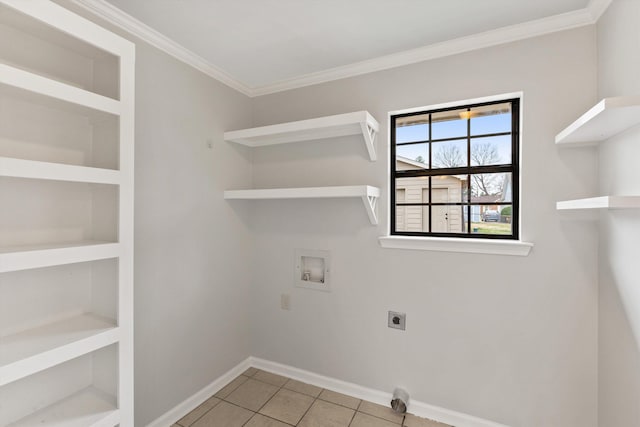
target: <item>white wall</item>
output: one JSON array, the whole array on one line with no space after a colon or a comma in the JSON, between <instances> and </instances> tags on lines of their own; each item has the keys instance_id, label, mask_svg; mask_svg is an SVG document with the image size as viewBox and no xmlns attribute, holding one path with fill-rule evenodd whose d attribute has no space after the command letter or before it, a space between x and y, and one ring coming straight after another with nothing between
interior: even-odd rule
<instances>
[{"instance_id":1,"label":"white wall","mask_svg":"<svg viewBox=\"0 0 640 427\"><path fill-rule=\"evenodd\" d=\"M378 163L369 163L363 143L357 137L263 148L254 150L254 186L259 187L370 184L384 188L380 226L370 226L360 200L256 202L249 225L255 237L252 302L253 355L389 392L397 385L406 386L414 399L515 426L597 426L597 224L561 215L554 209L556 200L590 195L597 190L596 157L594 150L558 150L553 136L596 100L596 46L593 26L302 89L260 97L253 101L255 126L365 109L381 121ZM387 231L387 115L388 111L524 90L522 214L523 238L536 244L527 258L487 255L381 249L376 239ZM332 293L293 288L294 248L325 249L332 251ZM407 332L387 329L387 310L407 312ZM291 311L280 310L280 293L291 293Z\"/></svg>"},{"instance_id":2,"label":"white wall","mask_svg":"<svg viewBox=\"0 0 640 427\"><path fill-rule=\"evenodd\" d=\"M137 51L136 64L135 265L135 426L144 426L194 394L250 355L249 300L250 273L245 259L251 252L252 238L243 219L248 213L246 208L230 205L221 198L223 189L251 185L251 151L223 142L223 131L252 125L250 99L142 42L134 39ZM61 4L83 15L88 16L67 0L58 0ZM96 19L99 24L130 39L128 35ZM207 140L212 140L212 149L207 148Z\"/></svg>"},{"instance_id":3,"label":"white wall","mask_svg":"<svg viewBox=\"0 0 640 427\"><path fill-rule=\"evenodd\" d=\"M601 214L600 229L599 352L599 425L603 427L619 427L640 425L640 290L637 271L638 247L640 240L640 217L636 211L609 211ZM598 23L598 56L599 97L640 94L640 9L640 2L632 0L615 0ZM600 194L629 195L640 194L637 160L640 156L640 128L636 127L599 145Z\"/></svg>"}]
</instances>

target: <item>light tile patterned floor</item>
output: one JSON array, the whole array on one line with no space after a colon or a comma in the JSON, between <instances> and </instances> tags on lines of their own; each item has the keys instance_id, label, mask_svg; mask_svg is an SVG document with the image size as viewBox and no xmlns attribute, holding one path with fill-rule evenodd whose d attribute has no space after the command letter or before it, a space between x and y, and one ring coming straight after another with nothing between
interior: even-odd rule
<instances>
[{"instance_id":1,"label":"light tile patterned floor","mask_svg":"<svg viewBox=\"0 0 640 427\"><path fill-rule=\"evenodd\" d=\"M250 368L171 427L287 427L291 426L310 427L451 427L444 424L410 415L403 416L393 412L390 408L379 405L253 368Z\"/></svg>"}]
</instances>

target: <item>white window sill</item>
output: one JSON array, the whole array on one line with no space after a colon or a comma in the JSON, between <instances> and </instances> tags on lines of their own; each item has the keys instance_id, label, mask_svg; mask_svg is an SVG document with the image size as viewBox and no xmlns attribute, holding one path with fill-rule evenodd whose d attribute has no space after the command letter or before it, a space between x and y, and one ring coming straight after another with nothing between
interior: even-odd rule
<instances>
[{"instance_id":1,"label":"white window sill","mask_svg":"<svg viewBox=\"0 0 640 427\"><path fill-rule=\"evenodd\" d=\"M384 248L395 249L423 250L434 251L489 254L522 256L527 256L534 245L527 242L511 240L502 240L455 238L444 238L401 236L385 236L379 238L380 245Z\"/></svg>"}]
</instances>

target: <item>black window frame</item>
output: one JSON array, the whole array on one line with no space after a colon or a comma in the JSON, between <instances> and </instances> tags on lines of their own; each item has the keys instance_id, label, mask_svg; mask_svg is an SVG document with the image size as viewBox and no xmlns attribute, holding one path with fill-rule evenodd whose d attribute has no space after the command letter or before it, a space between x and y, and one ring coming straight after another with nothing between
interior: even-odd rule
<instances>
[{"instance_id":1,"label":"black window frame","mask_svg":"<svg viewBox=\"0 0 640 427\"><path fill-rule=\"evenodd\" d=\"M520 230L520 118L521 98L506 98L486 102L451 104L445 108L427 109L405 113L391 114L390 119L390 230L390 235L405 236L455 238L466 239L470 238L475 239L519 240ZM471 175L480 173L511 173L512 197L511 203L501 202L500 205L511 205L512 209L511 222L512 234L484 234L471 232L471 206L480 206L490 204L485 202L471 202ZM470 126L471 120L467 120L467 136L456 138L432 139L432 114L464 109L469 111L473 108L500 104L511 103L511 132L502 132L491 134L471 135ZM429 152L429 169L402 171L396 170L396 120L399 118L429 114L429 120L428 139L423 141L411 141L411 144L427 144ZM418 232L396 231L396 178L423 177L429 177L429 200L425 203L402 203L398 206L427 206L429 210L429 232ZM471 151L471 140L480 137L504 136L511 133L511 165L490 165L472 166L470 161ZM466 200L459 203L431 203L432 191L431 176L449 176L451 175L467 175ZM462 140L466 138L467 147L467 166L448 168L432 168L432 143L450 140ZM462 214L467 220L467 233L432 232L432 209L435 205L458 206L464 207L467 212Z\"/></svg>"}]
</instances>

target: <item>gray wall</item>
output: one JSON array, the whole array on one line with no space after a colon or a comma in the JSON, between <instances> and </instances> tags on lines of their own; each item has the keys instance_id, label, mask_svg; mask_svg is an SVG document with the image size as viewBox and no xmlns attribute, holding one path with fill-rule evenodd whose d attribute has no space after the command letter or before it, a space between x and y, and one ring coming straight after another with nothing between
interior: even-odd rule
<instances>
[{"instance_id":1,"label":"gray wall","mask_svg":"<svg viewBox=\"0 0 640 427\"><path fill-rule=\"evenodd\" d=\"M637 211L608 211L601 214L600 231L599 354L599 425L605 427L620 427L640 425L640 283L637 269L640 237L640 218ZM599 97L630 95L640 95L640 2L632 0L615 0L598 23L598 60ZM599 145L600 160L599 167L601 194L626 195L640 195L640 184L637 161L640 157L640 128L636 127Z\"/></svg>"},{"instance_id":2,"label":"gray wall","mask_svg":"<svg viewBox=\"0 0 640 427\"><path fill-rule=\"evenodd\" d=\"M251 117L249 100L197 71L143 44L138 44L137 57L136 122L135 287L135 367L136 425L143 426L195 393L250 355L249 318L250 275L245 258L251 251L252 238L242 219L247 209L231 206L221 198L223 189L249 185L251 177L250 151L223 142L223 130L249 126ZM207 147L207 139L212 139L212 150Z\"/></svg>"},{"instance_id":3,"label":"gray wall","mask_svg":"<svg viewBox=\"0 0 640 427\"><path fill-rule=\"evenodd\" d=\"M253 101L255 126L365 109L370 111L382 124L378 141L379 161L370 164L363 143L356 137L261 148L254 151L254 187L372 184L383 188L380 226L370 226L360 200L258 202L249 223L255 242L252 300L253 355L388 392L403 384L417 400L515 426L597 426L597 223L557 213L555 201L589 196L598 190L595 150L558 150L553 136L596 100L596 28L587 27L381 72L257 98ZM527 258L505 256L381 249L376 239L387 231L388 111L516 91L523 91L522 237L536 246ZM332 256L332 293L293 288L294 248L331 250ZM386 310L407 312L406 333L386 328ZM291 311L280 310L280 294L291 293Z\"/></svg>"},{"instance_id":4,"label":"gray wall","mask_svg":"<svg viewBox=\"0 0 640 427\"><path fill-rule=\"evenodd\" d=\"M223 189L251 185L251 150L223 142L224 130L251 126L251 100L194 69L94 18L98 23L136 42L135 257L135 426L144 426L206 386L250 355L249 296L251 278L246 259L251 253L252 237L243 219L248 213L246 208L230 205L221 198ZM88 15L66 0L58 0L60 4L82 15ZM212 150L207 147L207 140L212 140Z\"/></svg>"}]
</instances>

